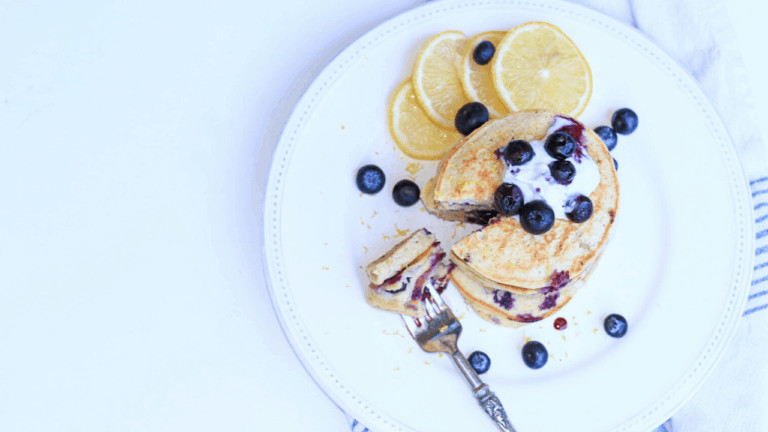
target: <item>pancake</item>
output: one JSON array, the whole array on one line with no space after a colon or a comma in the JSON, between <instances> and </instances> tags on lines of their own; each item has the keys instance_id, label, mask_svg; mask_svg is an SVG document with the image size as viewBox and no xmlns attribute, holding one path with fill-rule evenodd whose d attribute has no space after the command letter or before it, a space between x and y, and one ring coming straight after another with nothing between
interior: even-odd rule
<instances>
[{"instance_id":1,"label":"pancake","mask_svg":"<svg viewBox=\"0 0 768 432\"><path fill-rule=\"evenodd\" d=\"M424 285L428 283L440 294L447 285L449 273L453 270L454 266L447 257L434 235L425 229L419 229L365 268L371 282L365 293L366 301L372 306L382 310L418 317L426 314L423 304Z\"/></svg>"},{"instance_id":2,"label":"pancake","mask_svg":"<svg viewBox=\"0 0 768 432\"><path fill-rule=\"evenodd\" d=\"M493 201L494 191L502 182L506 168L504 162L496 155L496 150L507 145L512 138L523 139L528 141L543 138L553 120L555 114L549 111L535 110L529 110L513 113L499 119L491 120L467 136L450 151L438 166L432 198L436 209L468 212L478 210L494 210Z\"/></svg>"},{"instance_id":3,"label":"pancake","mask_svg":"<svg viewBox=\"0 0 768 432\"><path fill-rule=\"evenodd\" d=\"M529 290L524 294L489 287L481 283L477 278L461 269L456 267L451 273L451 279L463 297L466 303L482 318L493 323L506 326L517 327L544 319L562 308L584 284L584 280L580 279L572 281L561 288L547 287L536 290Z\"/></svg>"},{"instance_id":4,"label":"pancake","mask_svg":"<svg viewBox=\"0 0 768 432\"><path fill-rule=\"evenodd\" d=\"M475 209L467 211L458 210L442 209L437 209L434 199L434 194L435 180L434 178L427 181L421 190L421 200L425 207L430 213L435 215L442 219L451 221L464 222L485 225L494 217L499 213L494 209Z\"/></svg>"},{"instance_id":5,"label":"pancake","mask_svg":"<svg viewBox=\"0 0 768 432\"><path fill-rule=\"evenodd\" d=\"M584 285L598 261L595 261L585 273L575 280L570 280L561 285L550 286L535 290L528 290L520 292L503 290L492 286L485 285L474 275L458 267L451 272L450 277L467 304L482 318L495 324L516 328L547 318L562 309Z\"/></svg>"},{"instance_id":6,"label":"pancake","mask_svg":"<svg viewBox=\"0 0 768 432\"><path fill-rule=\"evenodd\" d=\"M600 174L599 184L589 195L595 209L590 219L582 223L574 223L566 219L556 219L552 228L544 234L534 235L525 231L520 224L518 216L508 216L491 219L489 224L458 241L452 248L451 258L458 267L478 278L481 284L517 292L545 288L554 274L566 272L571 280L576 280L591 264L606 242L617 211L619 188L612 158L606 146L594 132L572 119L545 110L531 110L513 113L505 117L487 122L453 148L439 166L434 182L434 190L428 199L436 215L493 211L493 193L502 182L506 171L506 165L496 153L514 138L529 141L544 139L556 121L568 125L571 134L595 163Z\"/></svg>"},{"instance_id":7,"label":"pancake","mask_svg":"<svg viewBox=\"0 0 768 432\"><path fill-rule=\"evenodd\" d=\"M434 235L424 228L417 230L408 237L397 244L389 251L368 265L366 269L369 279L372 285L380 285L407 266L415 261L432 247L433 243L437 241Z\"/></svg>"}]
</instances>

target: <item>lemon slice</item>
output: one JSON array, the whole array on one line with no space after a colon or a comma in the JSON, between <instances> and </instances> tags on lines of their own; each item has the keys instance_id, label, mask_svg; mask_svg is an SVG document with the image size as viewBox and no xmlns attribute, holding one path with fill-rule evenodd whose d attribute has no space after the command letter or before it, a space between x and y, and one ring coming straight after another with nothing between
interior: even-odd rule
<instances>
[{"instance_id":1,"label":"lemon slice","mask_svg":"<svg viewBox=\"0 0 768 432\"><path fill-rule=\"evenodd\" d=\"M418 159L434 160L441 159L448 150L463 137L454 129L453 131L442 128L433 123L424 112L414 93L411 80L407 80L401 84L392 97L389 108L389 124L390 132L397 145L406 155Z\"/></svg>"},{"instance_id":2,"label":"lemon slice","mask_svg":"<svg viewBox=\"0 0 768 432\"><path fill-rule=\"evenodd\" d=\"M444 128L455 130L454 122L457 111L468 102L464 92L460 77L461 64L466 38L462 32L456 31L445 31L433 36L424 46L417 57L412 76L414 91L425 112L435 123Z\"/></svg>"},{"instance_id":3,"label":"lemon slice","mask_svg":"<svg viewBox=\"0 0 768 432\"><path fill-rule=\"evenodd\" d=\"M499 118L510 111L504 104L499 97L493 84L491 70L491 63L484 65L480 65L476 63L473 57L474 51L478 44L484 41L488 41L492 43L494 47L498 47L499 43L506 34L506 32L496 31L489 31L477 35L470 39L466 46L463 56L462 63L462 70L461 79L464 91L469 100L482 102L487 108L491 118Z\"/></svg>"},{"instance_id":4,"label":"lemon slice","mask_svg":"<svg viewBox=\"0 0 768 432\"><path fill-rule=\"evenodd\" d=\"M592 88L591 72L588 64L574 43L556 26L543 22L528 22L511 29L498 45L492 64L493 85L502 101L511 111L540 108L553 110L576 118L584 109L590 99Z\"/></svg>"}]
</instances>

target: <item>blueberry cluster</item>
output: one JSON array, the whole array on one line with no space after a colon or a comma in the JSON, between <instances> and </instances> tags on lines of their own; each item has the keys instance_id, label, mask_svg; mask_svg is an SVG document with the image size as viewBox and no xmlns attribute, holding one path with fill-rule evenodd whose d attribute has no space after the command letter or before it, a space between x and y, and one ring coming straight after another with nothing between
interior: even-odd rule
<instances>
[{"instance_id":1,"label":"blueberry cluster","mask_svg":"<svg viewBox=\"0 0 768 432\"><path fill-rule=\"evenodd\" d=\"M512 215L519 214L521 224L525 230L533 234L541 234L551 229L554 223L555 215L552 209L545 201L537 200L525 203L522 191L517 185L510 183L503 183L498 187L494 193L494 204L498 212L503 215Z\"/></svg>"},{"instance_id":2,"label":"blueberry cluster","mask_svg":"<svg viewBox=\"0 0 768 432\"><path fill-rule=\"evenodd\" d=\"M533 234L542 234L550 230L554 224L555 216L552 207L543 200L536 200L528 203L524 202L523 193L517 185L509 183L504 183L496 189L494 196L494 203L497 211L503 215L512 215L519 214L521 224L526 231ZM577 143L572 136L564 132L555 132L547 137L544 147L548 154L555 159L549 166L551 176L556 182L566 185L571 183L576 174L576 167L568 158L573 156L577 148ZM533 148L527 141L518 139L509 142L502 152L504 158L510 166L521 166L531 161L535 155ZM589 219L592 214L592 203L589 197L580 194L573 197L566 205L566 216L573 222L580 223Z\"/></svg>"},{"instance_id":3,"label":"blueberry cluster","mask_svg":"<svg viewBox=\"0 0 768 432\"><path fill-rule=\"evenodd\" d=\"M561 184L566 185L570 184L575 176L576 172L575 165L568 159L575 153L577 145L573 137L565 132L555 132L547 137L545 144L545 149L550 156L557 159L549 164L550 173L555 181Z\"/></svg>"},{"instance_id":4,"label":"blueberry cluster","mask_svg":"<svg viewBox=\"0 0 768 432\"><path fill-rule=\"evenodd\" d=\"M628 135L635 131L638 125L638 117L636 113L629 108L621 108L613 113L611 120L611 126L599 126L593 130L606 145L609 151L613 151L618 142L618 138L617 134ZM618 170L618 163L615 158L613 160L615 169Z\"/></svg>"},{"instance_id":5,"label":"blueberry cluster","mask_svg":"<svg viewBox=\"0 0 768 432\"><path fill-rule=\"evenodd\" d=\"M375 194L381 191L384 186L386 177L382 169L374 164L367 164L358 169L356 176L356 185L361 192L368 194ZM393 200L400 206L410 206L414 204L419 200L420 194L420 189L417 184L408 179L404 179L397 182L393 188L392 193Z\"/></svg>"}]
</instances>

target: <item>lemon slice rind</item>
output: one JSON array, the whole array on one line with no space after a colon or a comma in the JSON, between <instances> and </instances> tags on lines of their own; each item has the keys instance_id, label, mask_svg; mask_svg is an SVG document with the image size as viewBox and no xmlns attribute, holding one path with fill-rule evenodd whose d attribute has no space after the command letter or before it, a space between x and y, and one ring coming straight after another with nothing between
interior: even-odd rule
<instances>
[{"instance_id":1,"label":"lemon slice rind","mask_svg":"<svg viewBox=\"0 0 768 432\"><path fill-rule=\"evenodd\" d=\"M491 72L494 86L500 98L510 111L517 111L525 109L549 109L575 118L582 113L591 97L592 87L592 76L588 63L572 40L555 25L544 22L527 22L510 30L498 45L493 59Z\"/></svg>"},{"instance_id":2,"label":"lemon slice rind","mask_svg":"<svg viewBox=\"0 0 768 432\"><path fill-rule=\"evenodd\" d=\"M460 76L461 63L466 37L461 31L444 31L433 36L420 51L413 69L412 78L414 91L425 112L432 121L443 128L455 130L454 122L456 113L460 107L469 102L466 98Z\"/></svg>"},{"instance_id":3,"label":"lemon slice rind","mask_svg":"<svg viewBox=\"0 0 768 432\"><path fill-rule=\"evenodd\" d=\"M462 135L455 130L448 130L433 123L423 110L414 93L412 84L410 79L403 82L394 93L391 99L389 109L389 125L390 133L399 149L408 156L416 159L427 160L434 160L441 159L449 149L461 139Z\"/></svg>"},{"instance_id":4,"label":"lemon slice rind","mask_svg":"<svg viewBox=\"0 0 768 432\"><path fill-rule=\"evenodd\" d=\"M462 60L462 69L461 78L464 91L468 99L472 101L478 101L484 104L488 108L490 118L498 118L510 112L499 96L494 86L491 72L492 64L491 62L485 65L480 65L475 62L473 56L474 51L479 43L486 40L492 43L496 48L507 32L499 31L488 31L476 35L467 42Z\"/></svg>"}]
</instances>

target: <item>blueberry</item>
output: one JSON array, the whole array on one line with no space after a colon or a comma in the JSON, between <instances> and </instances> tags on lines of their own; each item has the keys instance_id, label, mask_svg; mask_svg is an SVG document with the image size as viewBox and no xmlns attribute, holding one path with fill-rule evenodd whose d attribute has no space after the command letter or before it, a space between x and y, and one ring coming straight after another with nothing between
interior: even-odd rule
<instances>
[{"instance_id":1,"label":"blueberry","mask_svg":"<svg viewBox=\"0 0 768 432\"><path fill-rule=\"evenodd\" d=\"M522 165L530 161L535 154L531 145L527 141L521 140L512 140L506 147L504 151L504 157L510 165Z\"/></svg>"},{"instance_id":2,"label":"blueberry","mask_svg":"<svg viewBox=\"0 0 768 432\"><path fill-rule=\"evenodd\" d=\"M477 210L466 213L466 218L467 222L473 223L481 225L488 225L491 219L498 216L498 211L494 210Z\"/></svg>"},{"instance_id":3,"label":"blueberry","mask_svg":"<svg viewBox=\"0 0 768 432\"><path fill-rule=\"evenodd\" d=\"M495 53L495 48L492 42L486 40L479 43L475 48L473 52L473 58L476 63L480 65L485 65L489 63Z\"/></svg>"},{"instance_id":4,"label":"blueberry","mask_svg":"<svg viewBox=\"0 0 768 432\"><path fill-rule=\"evenodd\" d=\"M548 359L548 352L545 346L541 342L535 341L529 341L522 347L522 357L525 364L530 368L535 369L539 369L547 363Z\"/></svg>"},{"instance_id":5,"label":"blueberry","mask_svg":"<svg viewBox=\"0 0 768 432\"><path fill-rule=\"evenodd\" d=\"M361 167L358 171L356 177L356 183L359 190L364 193L369 194L373 194L377 193L383 189L385 181L385 176L383 171L378 166L371 164Z\"/></svg>"},{"instance_id":6,"label":"blueberry","mask_svg":"<svg viewBox=\"0 0 768 432\"><path fill-rule=\"evenodd\" d=\"M489 120L489 114L485 105L479 102L469 102L459 109L455 117L454 125L459 132L464 135L468 135L481 126Z\"/></svg>"},{"instance_id":7,"label":"blueberry","mask_svg":"<svg viewBox=\"0 0 768 432\"><path fill-rule=\"evenodd\" d=\"M600 126L594 129L594 131L601 139L605 144L609 151L612 151L616 146L618 141L617 136L613 129L608 126Z\"/></svg>"},{"instance_id":8,"label":"blueberry","mask_svg":"<svg viewBox=\"0 0 768 432\"><path fill-rule=\"evenodd\" d=\"M520 223L526 231L532 234L541 234L546 232L552 228L555 218L553 209L545 202L541 200L536 200L528 203L524 204L520 210Z\"/></svg>"},{"instance_id":9,"label":"blueberry","mask_svg":"<svg viewBox=\"0 0 768 432\"><path fill-rule=\"evenodd\" d=\"M587 221L591 216L593 212L593 203L589 197L582 195L577 195L577 196L569 200L566 205L566 216L573 222L580 223Z\"/></svg>"},{"instance_id":10,"label":"blueberry","mask_svg":"<svg viewBox=\"0 0 768 432\"><path fill-rule=\"evenodd\" d=\"M618 170L618 163L616 159L614 158L613 157L613 161L615 169L616 170Z\"/></svg>"},{"instance_id":11,"label":"blueberry","mask_svg":"<svg viewBox=\"0 0 768 432\"><path fill-rule=\"evenodd\" d=\"M494 203L496 208L501 214L510 215L517 214L524 203L524 199L522 191L517 185L510 183L503 183L494 191Z\"/></svg>"},{"instance_id":12,"label":"blueberry","mask_svg":"<svg viewBox=\"0 0 768 432\"><path fill-rule=\"evenodd\" d=\"M557 183L561 184L566 185L570 184L575 176L576 172L575 167L573 163L567 160L556 160L549 164L550 173Z\"/></svg>"},{"instance_id":13,"label":"blueberry","mask_svg":"<svg viewBox=\"0 0 768 432\"><path fill-rule=\"evenodd\" d=\"M405 179L397 182L393 188L392 193L393 198L396 203L401 206L411 206L419 200L420 194L420 189L413 181Z\"/></svg>"},{"instance_id":14,"label":"blueberry","mask_svg":"<svg viewBox=\"0 0 768 432\"><path fill-rule=\"evenodd\" d=\"M491 361L488 355L481 351L474 351L469 355L468 360L471 366L477 374L482 374L486 373L490 369Z\"/></svg>"},{"instance_id":15,"label":"blueberry","mask_svg":"<svg viewBox=\"0 0 768 432\"><path fill-rule=\"evenodd\" d=\"M557 132L547 136L545 143L545 149L550 156L556 159L565 159L573 155L576 149L576 143L572 136L563 132Z\"/></svg>"},{"instance_id":16,"label":"blueberry","mask_svg":"<svg viewBox=\"0 0 768 432\"><path fill-rule=\"evenodd\" d=\"M634 111L628 108L622 108L613 113L611 124L616 133L625 135L630 134L638 127L638 116Z\"/></svg>"},{"instance_id":17,"label":"blueberry","mask_svg":"<svg viewBox=\"0 0 768 432\"><path fill-rule=\"evenodd\" d=\"M612 337L616 338L620 338L624 336L628 329L628 325L626 319L622 315L616 314L610 314L605 318L604 323L604 328L607 334Z\"/></svg>"}]
</instances>

